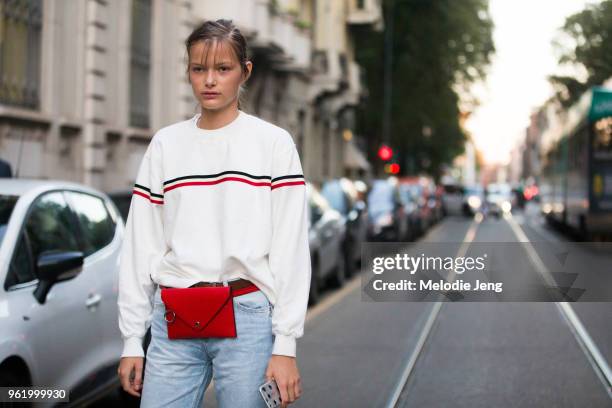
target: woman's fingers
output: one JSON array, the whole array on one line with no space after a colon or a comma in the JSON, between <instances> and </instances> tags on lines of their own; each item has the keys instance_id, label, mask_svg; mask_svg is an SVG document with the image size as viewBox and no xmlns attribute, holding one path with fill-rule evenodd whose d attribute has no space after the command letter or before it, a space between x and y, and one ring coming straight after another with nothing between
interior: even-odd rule
<instances>
[{"instance_id":1,"label":"woman's fingers","mask_svg":"<svg viewBox=\"0 0 612 408\"><path fill-rule=\"evenodd\" d=\"M298 378L294 385L294 395L296 400L300 397L302 393L301 384L301 380Z\"/></svg>"},{"instance_id":2,"label":"woman's fingers","mask_svg":"<svg viewBox=\"0 0 612 408\"><path fill-rule=\"evenodd\" d=\"M142 378L143 358L139 357L122 357L118 370L118 373L123 390L129 394L138 397L140 396L140 390L142 382ZM134 373L134 379L130 378Z\"/></svg>"},{"instance_id":3,"label":"woman's fingers","mask_svg":"<svg viewBox=\"0 0 612 408\"><path fill-rule=\"evenodd\" d=\"M277 384L281 397L281 408L286 408L288 403L288 395L286 386L283 386L277 382Z\"/></svg>"}]
</instances>

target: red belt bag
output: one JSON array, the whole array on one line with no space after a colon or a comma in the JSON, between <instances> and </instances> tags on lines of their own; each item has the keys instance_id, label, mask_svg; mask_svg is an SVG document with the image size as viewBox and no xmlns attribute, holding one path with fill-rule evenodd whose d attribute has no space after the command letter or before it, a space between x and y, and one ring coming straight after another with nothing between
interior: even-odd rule
<instances>
[{"instance_id":1,"label":"red belt bag","mask_svg":"<svg viewBox=\"0 0 612 408\"><path fill-rule=\"evenodd\" d=\"M244 288L232 290L231 286L218 286L183 288L165 288L161 290L161 298L166 308L164 317L167 323L168 339L205 338L237 338L233 304L233 297L259 290L256 285Z\"/></svg>"}]
</instances>

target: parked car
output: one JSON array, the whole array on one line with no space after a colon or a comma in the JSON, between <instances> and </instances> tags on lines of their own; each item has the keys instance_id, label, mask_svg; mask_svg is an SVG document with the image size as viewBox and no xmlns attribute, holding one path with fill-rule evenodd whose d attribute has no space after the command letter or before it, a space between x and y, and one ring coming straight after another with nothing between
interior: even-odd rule
<instances>
[{"instance_id":1,"label":"parked car","mask_svg":"<svg viewBox=\"0 0 612 408\"><path fill-rule=\"evenodd\" d=\"M131 203L132 196L133 194L131 189L125 189L121 190L116 190L112 192L107 193L110 198L113 202L117 208L124 222L124 224L127 219Z\"/></svg>"},{"instance_id":2,"label":"parked car","mask_svg":"<svg viewBox=\"0 0 612 408\"><path fill-rule=\"evenodd\" d=\"M365 202L358 199L358 194L357 190L351 181L345 178L330 180L324 183L322 188L321 193L327 200L332 207L341 214L346 225L346 230L345 239L343 245L343 250L345 257L345 266L346 276L349 277L354 273L356 265L360 262L361 256L361 244L367 240L367 228L368 218Z\"/></svg>"},{"instance_id":3,"label":"parked car","mask_svg":"<svg viewBox=\"0 0 612 408\"><path fill-rule=\"evenodd\" d=\"M410 191L416 201L418 218L417 229L418 235L425 233L428 229L437 222L438 218L437 209L438 205L436 196L433 194L432 187L433 181L424 176L408 176L400 178L400 193L403 189L406 196L406 191Z\"/></svg>"},{"instance_id":4,"label":"parked car","mask_svg":"<svg viewBox=\"0 0 612 408\"><path fill-rule=\"evenodd\" d=\"M345 280L345 258L342 248L346 232L346 224L338 211L334 210L313 184L307 182L307 191L310 209L309 216L309 238L312 267L312 278L310 288L309 304L315 304L318 300L320 291L328 281L335 287L341 287Z\"/></svg>"},{"instance_id":5,"label":"parked car","mask_svg":"<svg viewBox=\"0 0 612 408\"><path fill-rule=\"evenodd\" d=\"M408 230L406 239L410 241L416 240L426 229L426 224L422 216L422 209L419 203L422 193L421 194L422 189L420 186L412 184L399 182L399 191L406 216L408 219ZM429 208L427 205L427 209L429 212Z\"/></svg>"},{"instance_id":6,"label":"parked car","mask_svg":"<svg viewBox=\"0 0 612 408\"><path fill-rule=\"evenodd\" d=\"M464 187L459 184L443 184L442 200L443 210L445 214L450 215L459 215L463 214Z\"/></svg>"},{"instance_id":7,"label":"parked car","mask_svg":"<svg viewBox=\"0 0 612 408\"><path fill-rule=\"evenodd\" d=\"M0 179L0 259L7 261L0 264L0 303L4 312L0 314L0 386L37 386L69 390L71 404L80 405L120 387L116 371L123 345L117 323L117 292L119 257L124 225L115 206L104 193L77 183L21 179ZM136 400L120 391L127 402Z\"/></svg>"},{"instance_id":8,"label":"parked car","mask_svg":"<svg viewBox=\"0 0 612 408\"><path fill-rule=\"evenodd\" d=\"M369 193L367 202L369 219L368 234L370 240L401 241L405 238L407 234L408 222L400 196L397 179L393 178L387 179L377 179L372 182L372 186Z\"/></svg>"},{"instance_id":9,"label":"parked car","mask_svg":"<svg viewBox=\"0 0 612 408\"><path fill-rule=\"evenodd\" d=\"M443 198L444 190L443 186L439 184L435 184L431 178L431 189L432 193L430 195L430 200L433 204L433 215L435 222L442 220L446 214L445 215L443 204Z\"/></svg>"},{"instance_id":10,"label":"parked car","mask_svg":"<svg viewBox=\"0 0 612 408\"><path fill-rule=\"evenodd\" d=\"M484 190L481 185L472 185L466 187L464 191L462 206L463 214L467 216L471 216L481 211L484 204L485 199L484 194Z\"/></svg>"}]
</instances>

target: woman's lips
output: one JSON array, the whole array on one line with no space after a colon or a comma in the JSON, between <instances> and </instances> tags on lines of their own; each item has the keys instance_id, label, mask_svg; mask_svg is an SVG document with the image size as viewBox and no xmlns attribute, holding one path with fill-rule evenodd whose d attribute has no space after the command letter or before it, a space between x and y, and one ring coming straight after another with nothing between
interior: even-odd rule
<instances>
[{"instance_id":1,"label":"woman's lips","mask_svg":"<svg viewBox=\"0 0 612 408\"><path fill-rule=\"evenodd\" d=\"M219 96L221 94L217 93L202 93L202 95L204 98L205 99L213 99Z\"/></svg>"}]
</instances>

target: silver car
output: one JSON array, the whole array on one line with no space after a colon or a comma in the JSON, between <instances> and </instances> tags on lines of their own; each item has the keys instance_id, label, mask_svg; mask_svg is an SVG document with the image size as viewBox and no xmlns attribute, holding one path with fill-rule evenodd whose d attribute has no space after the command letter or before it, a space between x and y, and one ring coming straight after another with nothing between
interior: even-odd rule
<instances>
[{"instance_id":1,"label":"silver car","mask_svg":"<svg viewBox=\"0 0 612 408\"><path fill-rule=\"evenodd\" d=\"M117 296L119 255L124 225L116 208L105 194L80 184L58 181L17 179L0 179L0 327L0 386L41 386L70 391L70 403L81 403L117 388L117 367L122 348L122 344L117 322Z\"/></svg>"}]
</instances>

